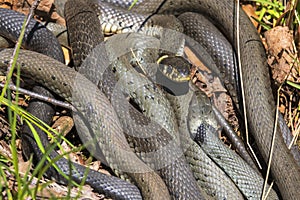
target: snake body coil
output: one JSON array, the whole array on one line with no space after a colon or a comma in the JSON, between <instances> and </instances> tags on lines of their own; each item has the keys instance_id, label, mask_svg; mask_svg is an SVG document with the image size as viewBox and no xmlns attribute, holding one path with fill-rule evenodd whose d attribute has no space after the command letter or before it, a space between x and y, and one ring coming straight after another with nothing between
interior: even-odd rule
<instances>
[{"instance_id":1,"label":"snake body coil","mask_svg":"<svg viewBox=\"0 0 300 200\"><path fill-rule=\"evenodd\" d=\"M74 70L67 68L59 62L39 54L26 51L22 51L19 58L22 74L36 80L73 104L78 110L79 115L75 116L78 121L78 128L86 142L97 138L97 145L88 147L92 151L100 147L105 160L118 175L126 172L131 181L135 182L141 190L144 198L151 199L166 199L170 197L165 185L152 168L148 167L133 153L124 136L122 126L114 109L103 93L96 88L93 83ZM274 123L274 100L270 88L270 83L268 71L265 65L265 53L257 33L244 13L240 10L240 39L242 74L244 78L246 107L248 112L249 125L266 162L268 158ZM186 11L203 13L216 22L219 28L227 37L237 50L235 42L236 35L234 28L235 24L233 20L236 13L236 9L234 1L191 0L187 1L175 0L142 1L133 10L150 16L155 13L169 13L177 15ZM281 137L280 130L277 131L271 171L284 199L297 199L298 188L300 188L300 173L299 168L288 151ZM115 181L112 186L104 181L111 179L102 175L98 180L102 178L100 191L114 198L139 199L140 195L135 187L115 178L111 177ZM1 71L5 70L12 51L2 49L0 61ZM183 169L187 169L183 159L174 165L170 165L170 171L160 171L161 176L169 176L172 169L179 166ZM97 188L98 183L91 177L98 176L96 172L91 171L86 182ZM17 23L6 17L5 21L1 21L0 30L10 30L9 26L2 24ZM62 159L55 163L62 167L63 171L69 175L70 170ZM169 125L166 129L167 133L175 132L171 137L176 139L176 125ZM88 42L84 57L79 52L78 67L85 56L89 55L90 47ZM83 177L83 173L72 172L73 178L78 181ZM175 187L170 191L174 198L180 198ZM0 19L4 18L8 13L1 8L0 13ZM188 194L182 198L197 197L197 192ZM83 7L83 12L92 13L94 19L93 11ZM166 181L169 186L175 183L170 179ZM77 12L77 6L72 6L68 9L73 9ZM54 158L57 154L51 154L50 158ZM82 2L79 0L73 0L69 2ZM155 97L157 101L161 101L160 97ZM167 134L160 139L167 139ZM190 149L190 153L194 153L194 149ZM92 71L85 76L92 75ZM74 165L77 169L81 166ZM91 92L89 87L95 90ZM86 117L87 121L81 119ZM161 154L167 156L172 154ZM179 179L184 176L180 174ZM13 34L8 31L8 35ZM237 194L236 198L241 197ZM90 129L85 126L89 125ZM117 184L121 184L120 188Z\"/></svg>"},{"instance_id":2,"label":"snake body coil","mask_svg":"<svg viewBox=\"0 0 300 200\"><path fill-rule=\"evenodd\" d=\"M266 65L266 57L264 49L256 30L248 18L243 11L239 8L239 35L241 59L242 72L244 86L246 106L249 123L249 127L257 143L259 149L266 163L269 157L273 131L273 127L277 128L275 143L271 167L271 172L276 179L276 183L278 186L284 199L295 199L298 195L298 190L300 183L300 170L298 166L284 143L280 129L274 123L275 114L274 109L275 103L273 95L270 89L270 78L268 69ZM156 1L145 1L134 8L135 11L146 13L169 13L178 14L189 11L202 13L206 16L213 20L218 27L233 45L235 50L238 48L235 42L237 37L235 29L235 17L237 9L235 1L228 0L224 1L218 1L204 0L200 1L192 0L187 1L175 0L170 0L162 1L158 0Z\"/></svg>"}]
</instances>

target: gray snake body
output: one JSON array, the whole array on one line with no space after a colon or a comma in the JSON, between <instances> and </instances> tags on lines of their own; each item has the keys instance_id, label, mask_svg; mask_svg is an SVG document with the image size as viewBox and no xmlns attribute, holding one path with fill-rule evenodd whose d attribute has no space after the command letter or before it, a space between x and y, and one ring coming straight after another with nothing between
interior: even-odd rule
<instances>
[{"instance_id":1,"label":"gray snake body","mask_svg":"<svg viewBox=\"0 0 300 200\"><path fill-rule=\"evenodd\" d=\"M86 97L87 101L94 102L97 107L91 107L94 114L90 120L92 127L96 134L100 134L102 139L107 142L108 146L112 144L122 144L122 151L109 152L105 151L105 146L102 151L112 168L123 170L136 169L147 171L146 175L134 175L136 183L145 178L150 181L148 183L154 183L154 188L158 188L155 182L160 180L151 169L143 165L135 156L131 154L129 148L124 142L124 137L120 135L122 132L121 125L117 122L112 126L110 130L97 126L95 121L99 120L109 124L109 121L115 121L116 114L111 107L103 119L96 110L107 109L108 101L101 100L106 98L96 89L98 97L81 90L83 93L71 98L72 92L72 87L68 83L73 83L73 79L78 76L80 81L76 85L80 90L80 84L86 85L87 79L83 78L72 70L70 72L64 68L65 72L69 73L70 77L66 83L66 77L60 74L61 69L54 66L40 70L35 64L27 60L25 51L23 58L21 54L20 60L23 60L25 64L22 69L25 75L32 77L37 76L43 80L42 83L75 104L82 114L88 117L89 113L85 103L81 101ZM255 121L250 122L250 126L254 133L264 157L267 158L273 121L272 112L272 94L267 89L269 85L267 69L263 68L265 61L263 50L259 39L252 29L250 31L246 31L248 27L252 27L246 19L241 22L241 30L244 31L241 37L241 43L242 63L245 67L242 72L249 87L246 88L246 101L249 102L247 109L249 112L250 119ZM233 23L228 19L234 19L227 16L228 14L232 15L234 11L233 3L228 1L224 2L210 1L189 1L183 3L180 1L165 1L164 3L152 1L151 3L157 3L152 11L161 12L179 12L184 10L189 11L202 11L217 20L218 24L225 24L221 29L227 33L231 41L234 41ZM280 139L281 135L277 135L276 148L274 155L274 161L277 165L272 164L272 171L284 199L292 199L297 197L297 189L300 183L299 169L290 155L284 144ZM1 52L1 68L4 69L7 59L9 59L10 52L6 50ZM115 164L116 155L121 158L125 156L130 156L130 158L141 165L133 166L125 160L120 160ZM144 197L150 198L161 197L162 193L156 193L156 191L152 191L144 193ZM263 116L269 116L262 125L262 120L255 119L258 112ZM254 59L260 62L256 65L251 67L252 62L251 55L259 57ZM50 71L53 73L59 72L55 75L55 81L48 75ZM49 64L62 65L45 58ZM113 132L112 139L114 143L110 143L111 139L107 136ZM270 100L268 103L264 103L263 97ZM143 8L149 8L151 11L151 6L144 6ZM257 74L256 78L252 79L253 74ZM252 97L262 98L260 100L256 100ZM142 8L143 4L140 4L138 10ZM27 66L31 64L33 71ZM263 103L257 106L257 101ZM261 131L267 130L267 134ZM180 11L177 8L181 5ZM283 161L284 157L288 161ZM286 170L286 174L281 172ZM149 10L144 11L148 14ZM164 188L163 184L159 187ZM245 17L243 13L240 16ZM160 10L156 10L159 6ZM32 55L30 52L26 54ZM265 73L265 77L261 76ZM91 83L90 87L94 87ZM251 90L255 87L255 91ZM165 191L162 188L161 192Z\"/></svg>"},{"instance_id":2,"label":"gray snake body","mask_svg":"<svg viewBox=\"0 0 300 200\"><path fill-rule=\"evenodd\" d=\"M172 165L164 167L160 167L159 173L163 176L168 187L170 193L173 198L180 199L184 197L193 199L202 197L200 193L196 184L191 181L187 182L187 180L190 180L189 176L192 177L191 173L188 168L184 158L180 158L173 162ZM90 56L84 62L80 67L80 72L85 75L96 84L98 79L98 81L102 82L107 78L106 92L107 96L111 98L109 90L113 90L114 79L112 76L108 76L104 79L100 78L97 79L97 77L102 76L101 74L107 65L106 63L105 65L106 55L102 53L105 52L105 49L101 44L100 47L95 49L91 48ZM146 153L143 151L154 151L159 148L164 144L160 144L160 140L161 141L169 142L166 138L163 140L157 139L153 135L153 142L150 143L148 140L144 141L141 139L136 146L136 153L141 154ZM80 37L87 41L86 38L91 37L91 41L87 42L92 46L98 45L98 41L92 39L96 36L85 35L81 35L70 37L76 39L71 47L74 49L79 49L80 46L76 45L81 43ZM158 169L152 165L164 163L163 160L169 156L165 156L170 152L163 152L164 154L160 156L155 158L156 162L153 159L154 157L146 163L154 169ZM72 25L69 23L76 23L76 19L70 20L68 14L67 15L68 27L72 28ZM137 117L144 123L148 123L149 121L143 118L141 114ZM173 180L177 180L177 177L185 177L183 182L179 183ZM132 135L132 129L128 133L128 129L123 129L127 135ZM85 29L88 34L90 32L87 30L93 31L93 29L88 26ZM135 133L141 134L139 129L133 129ZM118 109L118 116L123 109ZM148 198L158 198L158 197L149 196ZM138 185L141 186L141 182L137 182ZM157 190L159 187L151 187L153 188ZM160 196L160 198L163 199L167 197ZM148 129L146 133L151 134ZM106 49L106 51L111 50L112 49ZM146 187L142 188L142 192ZM122 100L123 103L127 100ZM180 186L185 185L185 188ZM165 135L159 137L163 138ZM144 183L146 180L144 178ZM151 144L152 146L148 146ZM85 51L88 52L89 50Z\"/></svg>"},{"instance_id":3,"label":"gray snake body","mask_svg":"<svg viewBox=\"0 0 300 200\"><path fill-rule=\"evenodd\" d=\"M88 183L94 187L99 193L103 193L111 197L123 199L123 198L136 199L141 198L139 190L134 186L114 177L101 174L91 170L86 181ZM44 41L44 37L49 38L53 38L44 26L42 26L33 20L32 19L25 39L27 46L32 46L31 41L33 38L34 44L38 43L35 48L42 47L39 51L43 53L49 51L51 53L61 52L61 49L55 49L59 46L57 40L49 40L49 45L41 45ZM5 9L0 9L2 24L1 30L3 35L14 36L11 40L15 41L20 31L21 25L24 19L24 15ZM59 91L61 96L65 97L72 92L71 85L73 84L72 77L76 76L76 72L72 70L68 72L60 75L62 80L60 83L53 80L56 85L56 89L46 83L46 87L50 88L55 91ZM84 176L85 167L77 164L73 164L76 170L69 170L69 162L65 159L59 159L56 163L65 174L72 174L72 179L76 180L80 182ZM36 156L36 163L42 158L42 154L35 142L30 130L26 131L23 138L24 150L29 157L31 152L34 152ZM44 64L40 63L40 55L33 55L32 60L35 61L36 70L41 70L39 78L40 84L44 84L43 80L46 76L51 79L48 74L46 68L41 69L40 66L55 65L59 68L65 67L63 64L51 59L47 62L48 57L46 57ZM47 122L52 119L49 109L34 106L32 107L34 112ZM60 182L67 183L59 174L59 173L52 169L47 171L48 177L53 177ZM44 134L40 134L41 140L45 147L49 146L48 137ZM59 155L55 152L51 152L50 158L53 159ZM2 55L2 64L7 63L5 60L5 55ZM65 80L65 75L69 73L71 79ZM11 29L9 22L18 25ZM29 59L24 59L24 65L26 61L29 66L33 64L28 63ZM60 84L67 89L60 88L57 84ZM3 31L10 31L11 34L3 33ZM9 18L9 16L15 16L15 18ZM22 54L26 57L26 51ZM34 28L39 31L33 32ZM66 82L70 83L67 85L63 84ZM63 55L58 53L58 57ZM32 52L28 52L30 56ZM46 69L46 73L42 71ZM52 78L56 78L55 74ZM72 98L70 94L68 98ZM15 20L11 22L10 19ZM55 48L52 50L48 48ZM55 70L53 69L49 71Z\"/></svg>"},{"instance_id":4,"label":"gray snake body","mask_svg":"<svg viewBox=\"0 0 300 200\"><path fill-rule=\"evenodd\" d=\"M273 95L270 89L270 82L268 69L266 65L266 58L264 50L259 37L255 29L242 11L239 12L240 18L239 24L240 26L240 44L242 72L244 84L246 107L248 112L249 126L252 133L266 162L269 156L270 146L272 139L273 127L278 127L274 123L274 118L275 114L274 109L275 104ZM178 14L187 11L203 13L217 24L218 28L222 31L237 50L236 40L235 22L236 7L234 1L212 1L208 0L200 1L176 1L168 0L166 1L149 1L137 6L136 10L140 12L142 10L146 13L174 13ZM271 171L282 194L284 199L293 199L297 198L298 190L300 182L300 172L298 166L285 145L279 128L277 128ZM287 173L282 174L283 171Z\"/></svg>"},{"instance_id":5,"label":"gray snake body","mask_svg":"<svg viewBox=\"0 0 300 200\"><path fill-rule=\"evenodd\" d=\"M149 82L141 78L136 74L137 72L129 67L122 67L122 64L130 62L120 63L121 57L115 65L114 63L114 70L118 77L122 75L119 80L119 84L123 92L129 95L131 98L136 99L136 103L144 110L153 110L161 114L162 118L154 117L153 113L144 112L144 114L154 121L155 121L163 127L172 127L175 125L165 125L171 122L168 122L161 119L171 119L165 109L168 108L169 113L172 113L172 107L175 108L181 112L183 116L178 116L179 131L166 128L173 137L179 137L182 144L183 150L187 159L190 159L195 155L190 152L195 151L201 154L201 150L193 142L188 139L189 135L188 131L184 130L184 124L187 124L186 113L189 109L188 106L191 99L182 97L178 97L177 104L176 103L169 107L168 103L164 103L165 95L158 96L158 91L152 91L154 86ZM224 165L223 167L227 173L246 197L248 199L252 198L256 199L260 198L263 179L244 161L236 155L232 154L231 150L230 150L219 142L216 138L212 139L211 133L204 137L209 140L202 144L204 151L209 153L208 149L212 149L208 155L220 166ZM129 52L121 48L138 49L134 45L150 48L152 45L155 46L155 41L149 39L145 36L134 34L114 37L107 41L107 48L112 52L120 53L118 52ZM195 114L198 118L205 119L210 119L213 121L213 115L209 116L207 113L201 112L193 104L191 109L195 108ZM200 100L193 103L206 110L212 105L207 104L207 100L201 96ZM275 193L271 192L270 199L278 199ZM127 41L122 43L123 47L118 45L116 41ZM170 158L176 158L176 154L172 154L170 151ZM195 123L192 119L191 123L195 124L195 126L199 126L202 123ZM161 36L161 42L165 42L165 38ZM122 115L120 119L126 119L126 115ZM167 50L171 51L171 49L167 49L167 45L163 45ZM206 59L208 63L214 63L208 59ZM163 107L156 106L159 104L164 105ZM166 148L164 152L168 152L168 148ZM220 174L219 170L214 172L219 174ZM216 194L221 195L220 190ZM138 83L138 85L130 84L132 83ZM236 188L231 186L233 191ZM218 198L225 198L225 195ZM151 53L153 58L155 53ZM119 108L118 113L122 111ZM115 55L111 57L119 57ZM176 144L176 140L172 142ZM202 177L200 177L203 179L208 180ZM173 152L176 152L174 148ZM229 198L233 198L231 195Z\"/></svg>"}]
</instances>

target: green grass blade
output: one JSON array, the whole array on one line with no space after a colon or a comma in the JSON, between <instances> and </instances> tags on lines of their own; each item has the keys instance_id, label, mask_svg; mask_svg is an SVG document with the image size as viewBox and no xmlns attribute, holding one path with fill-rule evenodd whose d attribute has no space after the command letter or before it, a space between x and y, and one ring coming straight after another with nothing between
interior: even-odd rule
<instances>
[{"instance_id":1,"label":"green grass blade","mask_svg":"<svg viewBox=\"0 0 300 200\"><path fill-rule=\"evenodd\" d=\"M300 90L300 85L296 83L290 81L286 81L287 84L291 86Z\"/></svg>"}]
</instances>

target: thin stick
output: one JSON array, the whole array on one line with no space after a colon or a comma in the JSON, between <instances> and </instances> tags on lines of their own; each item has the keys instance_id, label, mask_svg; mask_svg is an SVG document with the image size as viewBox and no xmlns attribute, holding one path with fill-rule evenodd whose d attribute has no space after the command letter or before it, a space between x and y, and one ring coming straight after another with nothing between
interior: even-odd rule
<instances>
[{"instance_id":1,"label":"thin stick","mask_svg":"<svg viewBox=\"0 0 300 200\"><path fill-rule=\"evenodd\" d=\"M294 131L294 135L292 140L288 147L288 149L292 149L291 148L295 142L298 137L299 137L300 131L300 122L299 120L296 126L296 130Z\"/></svg>"},{"instance_id":2,"label":"thin stick","mask_svg":"<svg viewBox=\"0 0 300 200\"><path fill-rule=\"evenodd\" d=\"M266 195L265 199L264 197L263 200L264 200L268 197L269 193L270 193L274 183L274 181L272 181L269 188L268 189Z\"/></svg>"},{"instance_id":3,"label":"thin stick","mask_svg":"<svg viewBox=\"0 0 300 200\"><path fill-rule=\"evenodd\" d=\"M76 110L71 104L64 102L39 94L33 92L22 88L19 88L12 84L9 84L8 87L10 90L17 91L21 93L32 97L38 99L52 104L58 106L68 109L73 110L71 111L76 111ZM0 87L3 88L4 88L5 84L1 83L0 82Z\"/></svg>"},{"instance_id":4,"label":"thin stick","mask_svg":"<svg viewBox=\"0 0 300 200\"><path fill-rule=\"evenodd\" d=\"M149 76L148 75L146 71L143 66L142 66L135 53L134 52L134 51L131 47L130 50L133 56L136 61L137 64L143 72L145 76Z\"/></svg>"},{"instance_id":5,"label":"thin stick","mask_svg":"<svg viewBox=\"0 0 300 200\"><path fill-rule=\"evenodd\" d=\"M271 165L273 154L275 141L277 129L278 120L278 116L279 112L278 113L279 98L279 94L281 89L281 85L277 91L277 100L276 105L275 122L275 126L274 126L272 139L270 151L269 156L268 165L265 179L264 184L263 190L262 199L266 199L267 197L266 191L267 185L267 181L269 176Z\"/></svg>"},{"instance_id":6,"label":"thin stick","mask_svg":"<svg viewBox=\"0 0 300 200\"><path fill-rule=\"evenodd\" d=\"M245 123L245 127L246 141L247 145L257 164L260 170L261 169L262 169L261 165L250 144L249 139L248 125L247 112L245 98L244 86L243 81L242 70L240 52L240 48L239 29L239 14L240 8L239 4L240 4L239 0L237 0L236 13L237 22L236 23L236 29L237 35L236 33L237 50L237 54L239 73L241 88L241 93L243 101L242 100L243 106Z\"/></svg>"}]
</instances>

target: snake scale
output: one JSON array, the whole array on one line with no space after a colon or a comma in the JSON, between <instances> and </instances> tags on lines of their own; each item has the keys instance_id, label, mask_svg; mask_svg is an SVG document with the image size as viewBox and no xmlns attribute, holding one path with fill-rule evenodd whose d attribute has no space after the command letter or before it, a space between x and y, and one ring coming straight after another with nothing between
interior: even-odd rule
<instances>
[{"instance_id":1,"label":"snake scale","mask_svg":"<svg viewBox=\"0 0 300 200\"><path fill-rule=\"evenodd\" d=\"M166 190L163 183L159 184L160 178L154 173L152 169L141 163L129 150L125 142L124 137L119 134L123 132L121 126L118 121L113 126L105 127L100 127L96 125L96 121L100 119L106 123L110 121L115 121L116 113L115 114L112 107L108 108L108 102L100 91L95 88L95 94L83 93L71 98L71 94L75 94L71 86L75 84L80 91L85 92L79 84L88 85L88 80L79 74L48 58L44 57L45 62L53 66L49 67L44 63L41 63L41 55L23 51L24 55L21 54L20 59L23 63L22 70L26 76L33 77L52 90L73 103L83 116L93 114L91 119L88 120L96 134L101 134L108 144L106 147L109 148L111 140L98 129L108 133L112 130L116 140L112 139L112 145L118 144L122 144L122 150L113 152L120 156L128 156L135 162L140 164L133 166L125 160L118 160L118 163L114 163L114 154L110 152L105 152L105 146L102 150L110 166L114 169L122 171L132 169L139 169L149 173L141 174L131 174L134 180L140 187L145 198L151 198L155 199L163 197ZM250 126L255 136L264 157L267 158L273 121L272 113L272 96L271 92L267 90L270 84L268 78L267 67L264 68L265 58L264 51L255 32L255 29L251 29L250 21L246 17L241 11L241 46L242 64L246 66L242 71L247 85L246 92L247 110L250 111ZM216 2L218 1L191 1L146 1L139 4L136 8L139 12L144 9L144 13L151 13L166 12L176 14L183 11L191 11L202 12L209 16L217 22L232 42L234 40L233 21L234 18L227 15L234 15L234 5L232 1ZM272 167L272 171L284 199L292 199L297 197L297 190L299 183L299 169L293 160L286 148L284 143L280 140L281 135L278 135L276 142L277 147ZM3 50L1 53L1 68L4 70L11 51ZM113 195L120 195L114 198L122 197L122 191L131 186L124 186L123 189L116 189ZM103 117L99 115L97 110L106 109L108 114ZM265 112L260 115L266 117L262 120L252 122L251 120L258 120L255 114ZM248 66L253 64L250 56L256 56L257 64L252 67ZM135 199L138 198L138 191L126 197ZM125 193L125 197L131 191L137 191L132 187ZM81 102L84 98L92 103L87 105L86 102ZM69 78L61 75L62 71L66 74L70 74ZM256 79L251 79L253 74L257 74ZM37 66L37 62L41 66L46 66L42 69ZM79 77L77 83L74 83L75 78ZM29 61L27 56L31 56L32 61ZM141 186L149 187L149 191ZM143 180L148 180L148 182L143 184ZM268 99L266 104L263 99ZM48 76L50 72L54 76ZM151 190L151 188L155 188L159 190ZM94 88L93 83L89 86ZM250 98L255 96L258 99ZM107 188L108 195L110 188ZM286 173L280 172L286 170ZM265 77L261 76L266 73ZM264 72L258 70L265 70Z\"/></svg>"}]
</instances>

